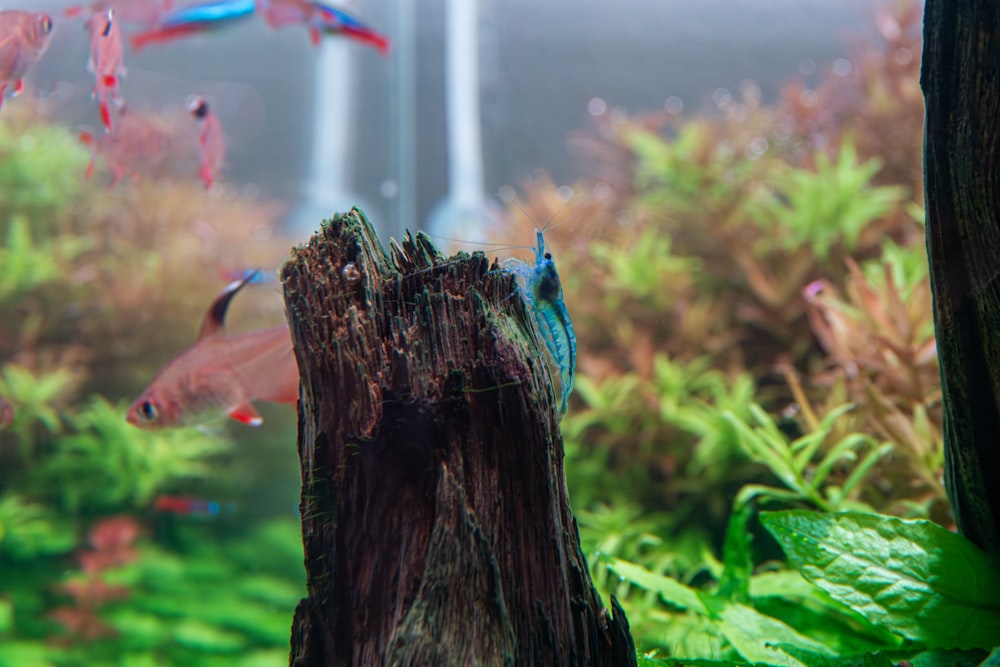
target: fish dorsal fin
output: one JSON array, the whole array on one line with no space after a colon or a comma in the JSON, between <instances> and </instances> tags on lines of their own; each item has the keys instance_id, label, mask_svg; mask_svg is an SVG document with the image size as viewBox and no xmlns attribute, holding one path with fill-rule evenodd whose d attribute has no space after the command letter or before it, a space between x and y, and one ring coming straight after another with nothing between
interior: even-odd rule
<instances>
[{"instance_id":1,"label":"fish dorsal fin","mask_svg":"<svg viewBox=\"0 0 1000 667\"><path fill-rule=\"evenodd\" d=\"M198 337L199 341L215 336L223 334L225 330L225 317L230 303L233 298L244 286L253 281L258 272L254 271L247 274L242 280L236 281L227 286L223 291L211 304L202 323Z\"/></svg>"}]
</instances>

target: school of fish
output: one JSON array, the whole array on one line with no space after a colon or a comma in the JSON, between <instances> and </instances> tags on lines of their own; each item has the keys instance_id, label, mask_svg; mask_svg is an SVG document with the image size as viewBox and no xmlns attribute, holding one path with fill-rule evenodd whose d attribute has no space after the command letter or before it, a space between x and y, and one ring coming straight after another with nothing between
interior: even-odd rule
<instances>
[{"instance_id":1,"label":"school of fish","mask_svg":"<svg viewBox=\"0 0 1000 667\"><path fill-rule=\"evenodd\" d=\"M92 153L84 177L90 179L100 158L111 172L111 188L128 177L133 181L163 162L171 146L171 137L154 115L133 111L125 102L121 86L126 73L126 43L133 51L223 29L258 16L273 30L295 25L304 27L312 44L318 45L324 36L343 36L386 55L390 48L389 39L346 10L317 0L223 0L181 4L171 0L97 0L68 8L62 15L70 21L80 20L89 37L90 51L86 69L94 76L92 96L96 102L101 130L80 129L78 138ZM299 376L286 323L237 335L226 335L225 318L230 302L246 286L275 280L273 274L251 270L226 273L233 281L210 303L195 343L163 367L127 411L127 422L144 429L196 424L219 412L252 427L263 422L253 402L296 403ZM534 264L512 260L505 265L520 277L519 293L532 312L538 332L560 373L561 411L565 413L573 386L576 361L576 337L563 299L560 279L537 224ZM23 79L46 52L53 38L53 18L44 12L0 10L0 106L9 88L15 95L23 90ZM190 134L198 155L197 175L207 191L214 188L226 163L226 135L213 103L200 94L192 94L184 106L195 124ZM210 511L212 507L187 498L163 497L156 509L179 513ZM0 430L14 421L14 408L0 396ZM138 29L124 34L125 24Z\"/></svg>"}]
</instances>

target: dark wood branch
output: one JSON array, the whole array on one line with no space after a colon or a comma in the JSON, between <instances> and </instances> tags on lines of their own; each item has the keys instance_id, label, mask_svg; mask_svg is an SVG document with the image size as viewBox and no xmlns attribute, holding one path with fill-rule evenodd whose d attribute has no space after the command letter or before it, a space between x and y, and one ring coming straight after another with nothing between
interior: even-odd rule
<instances>
[{"instance_id":1,"label":"dark wood branch","mask_svg":"<svg viewBox=\"0 0 1000 667\"><path fill-rule=\"evenodd\" d=\"M921 82L926 104L924 153L927 244L934 301L935 326L943 392L946 485L959 530L987 551L1000 552L1000 441L1000 279L1000 91L1000 4L990 0L927 0L925 8L924 41Z\"/></svg>"},{"instance_id":2,"label":"dark wood branch","mask_svg":"<svg viewBox=\"0 0 1000 667\"><path fill-rule=\"evenodd\" d=\"M292 664L301 667L340 665L636 665L636 659L625 616L616 604L609 615L593 588L565 491L562 448L551 378L522 299L513 295L513 276L490 265L482 253L445 262L424 234L407 239L387 256L363 214L356 209L325 224L306 247L296 250L283 272L286 304L302 385L299 413L299 450L303 474L302 516L308 596L297 609L293 627Z\"/></svg>"}]
</instances>

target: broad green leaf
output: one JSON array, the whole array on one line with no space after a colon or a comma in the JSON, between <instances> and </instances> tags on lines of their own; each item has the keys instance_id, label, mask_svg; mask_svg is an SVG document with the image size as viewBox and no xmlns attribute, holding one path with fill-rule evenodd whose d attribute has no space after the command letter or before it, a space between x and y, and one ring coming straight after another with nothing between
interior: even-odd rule
<instances>
[{"instance_id":1,"label":"broad green leaf","mask_svg":"<svg viewBox=\"0 0 1000 667\"><path fill-rule=\"evenodd\" d=\"M824 595L816 586L805 579L799 572L792 570L781 570L760 573L753 576L749 583L749 593L752 598L767 597L817 597L817 594Z\"/></svg>"},{"instance_id":2,"label":"broad green leaf","mask_svg":"<svg viewBox=\"0 0 1000 667\"><path fill-rule=\"evenodd\" d=\"M664 601L682 609L687 609L704 614L708 613L696 590L685 585L672 578L651 572L644 567L619 559L615 559L608 565L611 569L630 583L640 588L658 593Z\"/></svg>"},{"instance_id":3,"label":"broad green leaf","mask_svg":"<svg viewBox=\"0 0 1000 667\"><path fill-rule=\"evenodd\" d=\"M863 656L831 656L825 653L818 653L793 644L782 643L775 646L783 651L809 667L861 667L863 662Z\"/></svg>"},{"instance_id":4,"label":"broad green leaf","mask_svg":"<svg viewBox=\"0 0 1000 667\"><path fill-rule=\"evenodd\" d=\"M931 648L991 648L1000 636L1000 566L967 540L928 521L855 513L831 514L794 510L761 513L761 522L781 544L794 567L836 599L853 608L871 622Z\"/></svg>"},{"instance_id":5,"label":"broad green leaf","mask_svg":"<svg viewBox=\"0 0 1000 667\"><path fill-rule=\"evenodd\" d=\"M720 629L726 638L742 657L750 661L793 667L807 667L777 647L778 644L791 644L805 648L820 654L833 655L832 651L823 644L802 635L789 626L776 619L764 615L752 608L739 604L729 604L722 611Z\"/></svg>"}]
</instances>

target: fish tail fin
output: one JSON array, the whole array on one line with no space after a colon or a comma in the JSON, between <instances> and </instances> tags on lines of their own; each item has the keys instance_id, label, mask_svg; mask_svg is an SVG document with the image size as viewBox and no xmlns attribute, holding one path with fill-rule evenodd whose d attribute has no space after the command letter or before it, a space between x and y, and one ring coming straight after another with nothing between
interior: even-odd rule
<instances>
[{"instance_id":1,"label":"fish tail fin","mask_svg":"<svg viewBox=\"0 0 1000 667\"><path fill-rule=\"evenodd\" d=\"M234 408L228 413L230 417L239 422L247 425L256 427L262 425L263 419L255 409L248 402Z\"/></svg>"},{"instance_id":2,"label":"fish tail fin","mask_svg":"<svg viewBox=\"0 0 1000 667\"><path fill-rule=\"evenodd\" d=\"M388 55L390 47L390 40L385 36L371 29L347 25L342 28L344 34L353 38L362 43L376 48L383 57Z\"/></svg>"},{"instance_id":3,"label":"fish tail fin","mask_svg":"<svg viewBox=\"0 0 1000 667\"><path fill-rule=\"evenodd\" d=\"M202 162L199 171L199 176L205 185L206 190L211 190L214 183L214 176L210 167L207 162Z\"/></svg>"},{"instance_id":4,"label":"fish tail fin","mask_svg":"<svg viewBox=\"0 0 1000 667\"><path fill-rule=\"evenodd\" d=\"M65 9L63 13L63 17L74 18L80 16L83 14L85 8L84 5L74 5Z\"/></svg>"},{"instance_id":5,"label":"fish tail fin","mask_svg":"<svg viewBox=\"0 0 1000 667\"><path fill-rule=\"evenodd\" d=\"M105 129L110 132L112 128L112 120L107 95L100 96L99 104L100 116Z\"/></svg>"}]
</instances>

